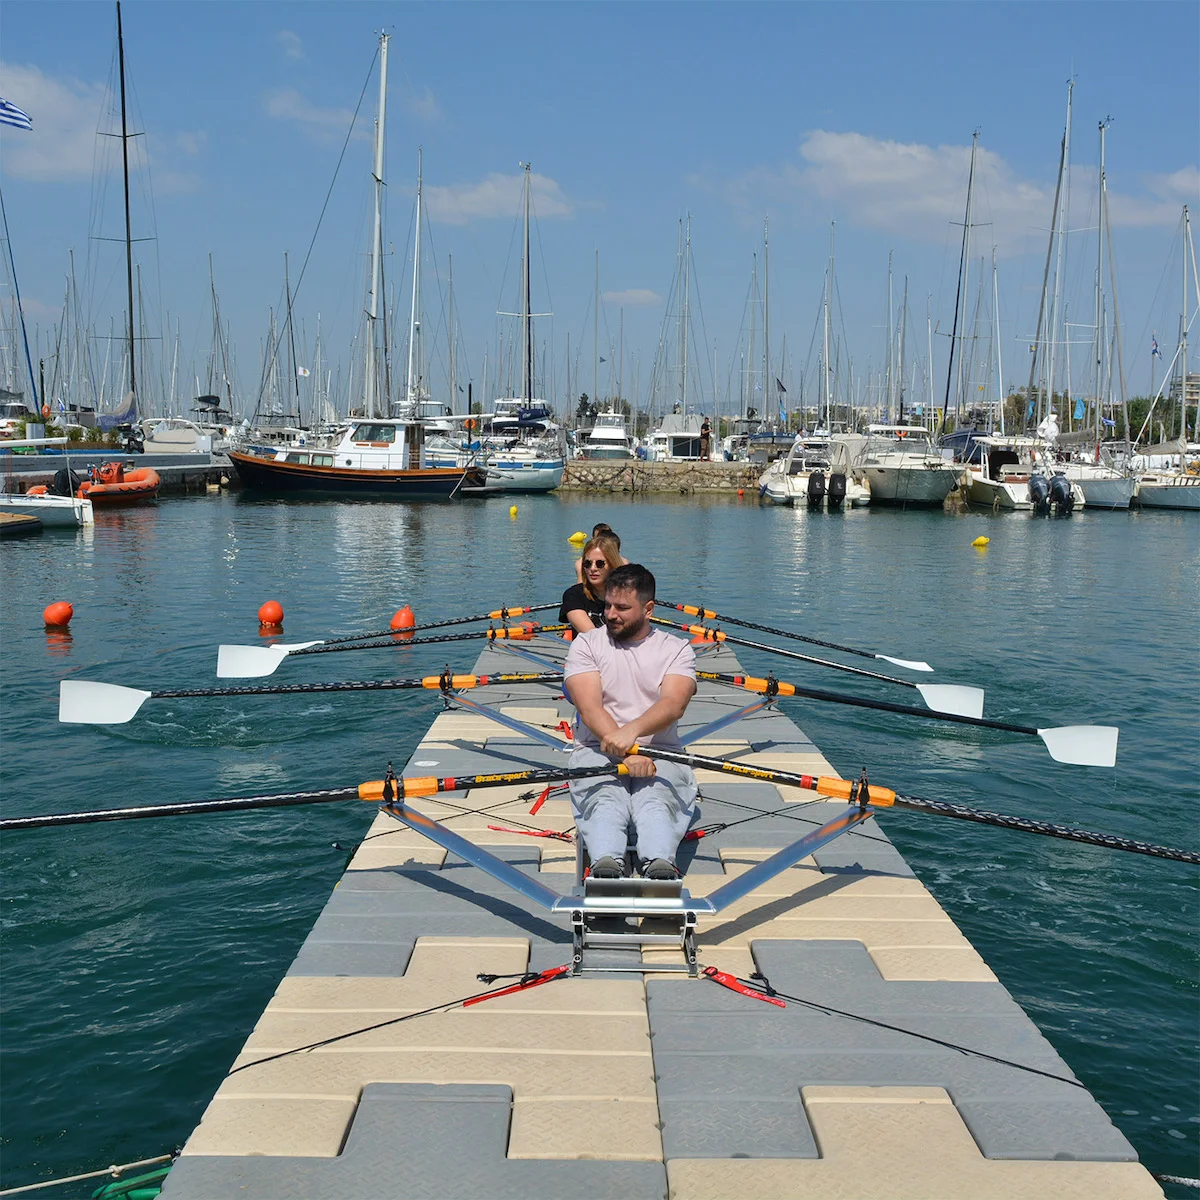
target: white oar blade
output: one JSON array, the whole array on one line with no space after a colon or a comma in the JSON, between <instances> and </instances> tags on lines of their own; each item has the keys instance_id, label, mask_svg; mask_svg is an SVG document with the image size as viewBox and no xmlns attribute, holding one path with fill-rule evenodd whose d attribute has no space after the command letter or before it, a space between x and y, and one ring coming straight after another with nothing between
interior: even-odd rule
<instances>
[{"instance_id":1,"label":"white oar blade","mask_svg":"<svg viewBox=\"0 0 1200 1200\"><path fill-rule=\"evenodd\" d=\"M60 684L59 722L64 723L111 724L126 723L134 717L146 699L151 698L152 692L98 682L64 680Z\"/></svg>"},{"instance_id":2,"label":"white oar blade","mask_svg":"<svg viewBox=\"0 0 1200 1200\"><path fill-rule=\"evenodd\" d=\"M318 641L302 643L258 646L220 645L218 651L217 678L251 678L271 675L290 652L322 644Z\"/></svg>"},{"instance_id":3,"label":"white oar blade","mask_svg":"<svg viewBox=\"0 0 1200 1200\"><path fill-rule=\"evenodd\" d=\"M932 672L933 668L928 664L922 661L905 660L900 658L879 654L875 654L875 658L905 669L923 672Z\"/></svg>"},{"instance_id":4,"label":"white oar blade","mask_svg":"<svg viewBox=\"0 0 1200 1200\"><path fill-rule=\"evenodd\" d=\"M984 690L979 688L959 685L916 684L927 706L934 711L955 715L979 718L983 717Z\"/></svg>"},{"instance_id":5,"label":"white oar blade","mask_svg":"<svg viewBox=\"0 0 1200 1200\"><path fill-rule=\"evenodd\" d=\"M1118 736L1118 727L1098 726L1070 726L1038 730L1038 735L1044 742L1052 758L1063 763L1111 768L1115 766Z\"/></svg>"}]
</instances>

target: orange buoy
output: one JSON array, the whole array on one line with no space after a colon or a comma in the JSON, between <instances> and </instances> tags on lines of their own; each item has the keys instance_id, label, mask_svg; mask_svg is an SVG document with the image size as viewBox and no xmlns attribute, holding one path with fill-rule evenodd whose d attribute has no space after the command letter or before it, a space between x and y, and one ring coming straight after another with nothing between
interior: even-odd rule
<instances>
[{"instance_id":1,"label":"orange buoy","mask_svg":"<svg viewBox=\"0 0 1200 1200\"><path fill-rule=\"evenodd\" d=\"M414 613L410 605L406 604L393 615L390 624L391 628L397 636L408 638L413 636L411 631L416 623Z\"/></svg>"},{"instance_id":2,"label":"orange buoy","mask_svg":"<svg viewBox=\"0 0 1200 1200\"><path fill-rule=\"evenodd\" d=\"M53 603L46 607L43 613L44 625L54 628L59 628L67 626L73 617L73 607L70 603L63 601Z\"/></svg>"},{"instance_id":3,"label":"orange buoy","mask_svg":"<svg viewBox=\"0 0 1200 1200\"><path fill-rule=\"evenodd\" d=\"M737 488L737 497L744 497L744 488Z\"/></svg>"},{"instance_id":4,"label":"orange buoy","mask_svg":"<svg viewBox=\"0 0 1200 1200\"><path fill-rule=\"evenodd\" d=\"M258 617L261 625L270 626L277 626L282 625L284 618L284 610L277 601L271 600L264 603L258 611Z\"/></svg>"}]
</instances>

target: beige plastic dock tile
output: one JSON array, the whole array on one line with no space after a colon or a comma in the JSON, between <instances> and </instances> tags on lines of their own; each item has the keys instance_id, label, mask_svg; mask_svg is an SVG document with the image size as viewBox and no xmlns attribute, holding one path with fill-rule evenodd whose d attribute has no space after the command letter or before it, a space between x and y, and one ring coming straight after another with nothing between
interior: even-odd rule
<instances>
[{"instance_id":1,"label":"beige plastic dock tile","mask_svg":"<svg viewBox=\"0 0 1200 1200\"><path fill-rule=\"evenodd\" d=\"M249 1098L227 1099L218 1095L210 1104L182 1151L186 1155L334 1157L339 1153L346 1133L357 1106L357 1099L307 1098Z\"/></svg>"},{"instance_id":2,"label":"beige plastic dock tile","mask_svg":"<svg viewBox=\"0 0 1200 1200\"><path fill-rule=\"evenodd\" d=\"M801 1089L821 1157L817 1159L681 1159L668 1161L669 1197L677 1200L869 1200L1161 1200L1163 1192L1139 1163L990 1160L983 1158L959 1114L942 1089L904 1088L818 1088ZM877 1092L875 1100L863 1093Z\"/></svg>"},{"instance_id":3,"label":"beige plastic dock tile","mask_svg":"<svg viewBox=\"0 0 1200 1200\"><path fill-rule=\"evenodd\" d=\"M871 955L885 980L902 980L984 982L997 982L997 977L975 949L968 941L963 947L904 947L868 946Z\"/></svg>"},{"instance_id":4,"label":"beige plastic dock tile","mask_svg":"<svg viewBox=\"0 0 1200 1200\"><path fill-rule=\"evenodd\" d=\"M508 1158L537 1159L592 1159L659 1162L662 1158L661 1136L658 1127L658 1105L651 1099L588 1101L548 1097L535 1099L523 1099L514 1103L508 1151Z\"/></svg>"},{"instance_id":5,"label":"beige plastic dock tile","mask_svg":"<svg viewBox=\"0 0 1200 1200\"><path fill-rule=\"evenodd\" d=\"M617 1014L580 1016L495 1008L486 1005L423 1017L355 1034L356 1030L379 1023L387 1015L357 1011L286 1013L269 1008L260 1019L246 1044L246 1052L259 1056L336 1037L345 1038L336 1045L352 1053L387 1050L434 1050L450 1054L471 1054L482 1052L517 1054L529 1052L628 1055L649 1054L650 1045L645 1016Z\"/></svg>"},{"instance_id":6,"label":"beige plastic dock tile","mask_svg":"<svg viewBox=\"0 0 1200 1200\"><path fill-rule=\"evenodd\" d=\"M527 723L544 727L549 731L553 732L560 721L564 719L560 714L557 706L536 707L532 706L506 706L498 708L501 713Z\"/></svg>"},{"instance_id":7,"label":"beige plastic dock tile","mask_svg":"<svg viewBox=\"0 0 1200 1200\"><path fill-rule=\"evenodd\" d=\"M437 756L432 754L426 755L425 751L431 748L433 743L460 740L471 742L477 742L488 736L494 735L499 726L496 722L472 713L456 712L445 712L436 717L428 730L425 738L414 753L413 758L418 759Z\"/></svg>"},{"instance_id":8,"label":"beige plastic dock tile","mask_svg":"<svg viewBox=\"0 0 1200 1200\"><path fill-rule=\"evenodd\" d=\"M650 1053L634 1055L510 1052L447 1053L427 1050L387 1050L352 1053L334 1047L302 1055L294 1055L249 1066L226 1078L217 1094L222 1097L249 1096L354 1098L368 1082L498 1084L509 1086L516 1096L570 1096L587 1099L657 1098ZM256 1062L262 1055L252 1052L239 1055L235 1068Z\"/></svg>"}]
</instances>

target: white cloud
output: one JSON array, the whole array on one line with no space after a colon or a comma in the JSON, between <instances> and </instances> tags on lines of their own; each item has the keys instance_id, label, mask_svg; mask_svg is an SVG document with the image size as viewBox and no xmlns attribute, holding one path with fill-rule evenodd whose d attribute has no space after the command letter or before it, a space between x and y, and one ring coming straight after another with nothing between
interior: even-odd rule
<instances>
[{"instance_id":1,"label":"white cloud","mask_svg":"<svg viewBox=\"0 0 1200 1200\"><path fill-rule=\"evenodd\" d=\"M478 219L511 218L518 212L523 196L523 173L508 175L490 173L481 182L443 186L425 186L423 195L431 217L446 224L461 225ZM539 218L570 217L576 208L555 180L533 172L531 179L533 208Z\"/></svg>"},{"instance_id":2,"label":"white cloud","mask_svg":"<svg viewBox=\"0 0 1200 1200\"><path fill-rule=\"evenodd\" d=\"M444 111L430 88L426 86L418 92L414 89L404 102L406 110L415 120L426 125L437 125L444 121L445 117Z\"/></svg>"},{"instance_id":3,"label":"white cloud","mask_svg":"<svg viewBox=\"0 0 1200 1200\"><path fill-rule=\"evenodd\" d=\"M354 116L353 112L345 108L323 108L315 105L293 87L274 89L266 93L264 100L267 113L270 117L294 122L313 135L324 138L346 133Z\"/></svg>"},{"instance_id":4,"label":"white cloud","mask_svg":"<svg viewBox=\"0 0 1200 1200\"><path fill-rule=\"evenodd\" d=\"M36 67L0 62L0 75L4 78L5 98L29 114L33 123L32 133L5 127L3 138L5 172L17 178L41 181L65 181L91 177L96 143L96 131L106 96L105 86L69 78L62 80L52 79Z\"/></svg>"},{"instance_id":5,"label":"white cloud","mask_svg":"<svg viewBox=\"0 0 1200 1200\"><path fill-rule=\"evenodd\" d=\"M175 144L177 148L189 157L195 157L201 154L208 146L210 139L209 134L205 131L181 131L175 135Z\"/></svg>"},{"instance_id":6,"label":"white cloud","mask_svg":"<svg viewBox=\"0 0 1200 1200\"><path fill-rule=\"evenodd\" d=\"M277 32L274 39L286 58L297 61L304 61L306 57L302 41L299 35L293 31L284 29Z\"/></svg>"},{"instance_id":7,"label":"white cloud","mask_svg":"<svg viewBox=\"0 0 1200 1200\"><path fill-rule=\"evenodd\" d=\"M970 156L970 145L934 146L881 139L858 133L836 133L818 129L807 134L799 146L798 160L776 168L757 168L726 187L730 201L748 213L761 214L767 201L849 220L860 226L920 241L943 242L950 224L963 221ZM986 235L1003 253L1023 250L1029 230L1043 230L1050 224L1054 181L1023 179L1004 158L980 145L976 161L975 221L992 227ZM1194 196L1198 177L1193 167L1147 180L1148 195L1135 196L1108 191L1113 225L1169 225L1178 219L1180 205L1189 193ZM1083 214L1095 189L1095 169L1076 165L1071 179L1077 214Z\"/></svg>"},{"instance_id":8,"label":"white cloud","mask_svg":"<svg viewBox=\"0 0 1200 1200\"><path fill-rule=\"evenodd\" d=\"M662 297L657 293L649 289L641 288L632 288L619 291L609 291L602 294L602 299L605 303L626 307L641 307L656 306L662 304Z\"/></svg>"}]
</instances>

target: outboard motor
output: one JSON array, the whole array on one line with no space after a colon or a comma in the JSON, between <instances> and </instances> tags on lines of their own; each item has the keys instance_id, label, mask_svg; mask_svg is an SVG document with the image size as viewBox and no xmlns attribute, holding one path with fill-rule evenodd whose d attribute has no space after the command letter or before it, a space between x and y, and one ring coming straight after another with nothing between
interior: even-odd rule
<instances>
[{"instance_id":1,"label":"outboard motor","mask_svg":"<svg viewBox=\"0 0 1200 1200\"><path fill-rule=\"evenodd\" d=\"M819 507L825 499L826 485L825 476L823 470L813 470L809 476L807 488L807 499L809 507Z\"/></svg>"},{"instance_id":2,"label":"outboard motor","mask_svg":"<svg viewBox=\"0 0 1200 1200\"><path fill-rule=\"evenodd\" d=\"M136 426L123 427L124 437L124 452L128 454L137 453L144 453L145 449L143 431Z\"/></svg>"},{"instance_id":3,"label":"outboard motor","mask_svg":"<svg viewBox=\"0 0 1200 1200\"><path fill-rule=\"evenodd\" d=\"M56 496L74 496L78 488L83 481L83 477L66 467L62 467L54 474L50 490Z\"/></svg>"},{"instance_id":4,"label":"outboard motor","mask_svg":"<svg viewBox=\"0 0 1200 1200\"><path fill-rule=\"evenodd\" d=\"M1050 484L1043 474L1033 474L1030 478L1028 487L1030 500L1035 512L1041 515L1048 515L1050 502Z\"/></svg>"},{"instance_id":5,"label":"outboard motor","mask_svg":"<svg viewBox=\"0 0 1200 1200\"><path fill-rule=\"evenodd\" d=\"M845 499L847 487L846 475L841 472L835 472L830 475L827 494L827 503L829 507L841 506Z\"/></svg>"},{"instance_id":6,"label":"outboard motor","mask_svg":"<svg viewBox=\"0 0 1200 1200\"><path fill-rule=\"evenodd\" d=\"M1057 516L1069 516L1073 511L1075 500L1069 481L1062 475L1055 474L1049 482L1049 502L1053 505Z\"/></svg>"}]
</instances>

